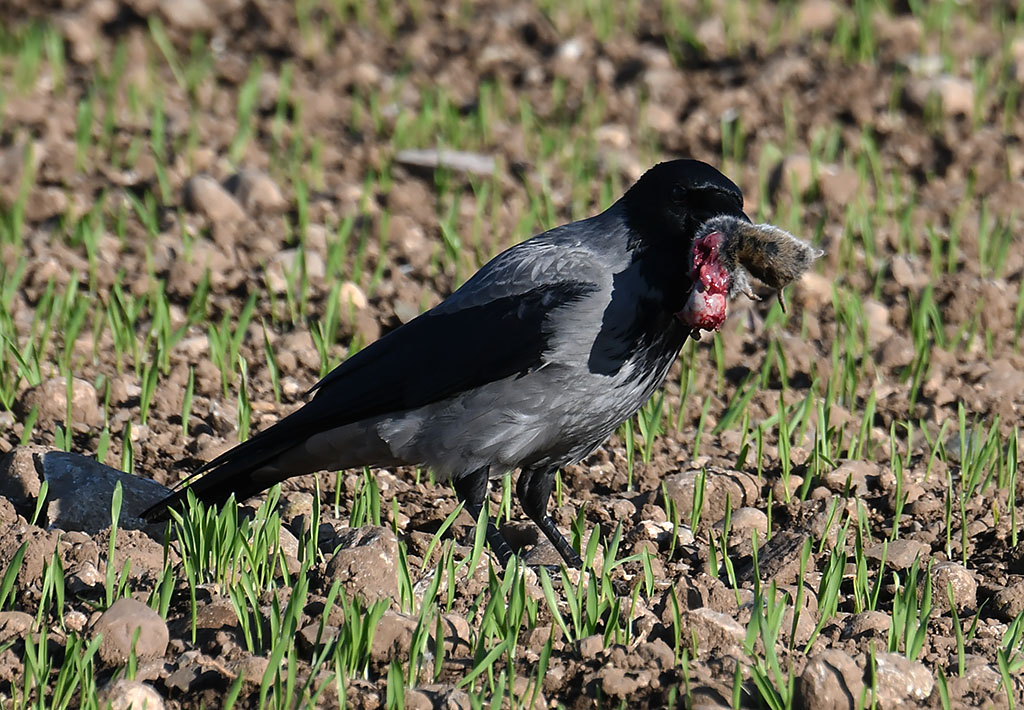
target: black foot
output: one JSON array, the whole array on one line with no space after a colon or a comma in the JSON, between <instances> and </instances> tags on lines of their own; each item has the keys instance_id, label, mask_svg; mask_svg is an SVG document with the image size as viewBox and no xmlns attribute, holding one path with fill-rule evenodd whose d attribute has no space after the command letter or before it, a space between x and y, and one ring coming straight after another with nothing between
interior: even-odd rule
<instances>
[{"instance_id":1,"label":"black foot","mask_svg":"<svg viewBox=\"0 0 1024 710\"><path fill-rule=\"evenodd\" d=\"M541 530L554 546L556 550L563 559L567 566L579 569L583 568L583 560L567 540L558 529L550 516L545 515L541 520L536 521L538 526Z\"/></svg>"},{"instance_id":2,"label":"black foot","mask_svg":"<svg viewBox=\"0 0 1024 710\"><path fill-rule=\"evenodd\" d=\"M507 541L493 522L489 520L486 538L491 549L502 569L506 568L514 553Z\"/></svg>"},{"instance_id":3,"label":"black foot","mask_svg":"<svg viewBox=\"0 0 1024 710\"><path fill-rule=\"evenodd\" d=\"M484 467L466 476L454 480L454 486L458 499L463 503L464 509L477 521L485 503L489 482L489 467ZM506 567L514 552L493 521L489 517L486 532L486 540L502 568Z\"/></svg>"},{"instance_id":4,"label":"black foot","mask_svg":"<svg viewBox=\"0 0 1024 710\"><path fill-rule=\"evenodd\" d=\"M553 520L547 513L547 506L550 496L556 469L523 469L517 482L516 492L524 511L537 525L554 546L556 550L568 566L579 569L584 565L582 559L558 529Z\"/></svg>"}]
</instances>

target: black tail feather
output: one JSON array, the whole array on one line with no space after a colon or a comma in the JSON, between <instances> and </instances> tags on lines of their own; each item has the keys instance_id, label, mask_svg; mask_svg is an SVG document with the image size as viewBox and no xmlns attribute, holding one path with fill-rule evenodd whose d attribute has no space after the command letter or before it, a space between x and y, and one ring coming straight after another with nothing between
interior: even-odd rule
<instances>
[{"instance_id":1,"label":"black tail feather","mask_svg":"<svg viewBox=\"0 0 1024 710\"><path fill-rule=\"evenodd\" d=\"M234 494L236 500L243 501L270 487L274 483L261 479L257 480L246 476L247 471L240 471L238 466L232 467L225 466L211 471L200 470L178 485L171 494L147 509L140 516L151 523L168 520L170 509L183 510L190 490L198 500L208 505L216 505L224 503Z\"/></svg>"},{"instance_id":2,"label":"black tail feather","mask_svg":"<svg viewBox=\"0 0 1024 710\"><path fill-rule=\"evenodd\" d=\"M237 501L243 501L267 489L280 480L262 477L254 478L252 474L301 440L304 431L307 435L311 411L307 405L269 428L257 434L203 465L176 486L171 494L141 513L142 518L152 522L167 520L171 508L181 509L187 499L187 492L192 491L198 501L208 504L219 504L224 502L234 493Z\"/></svg>"}]
</instances>

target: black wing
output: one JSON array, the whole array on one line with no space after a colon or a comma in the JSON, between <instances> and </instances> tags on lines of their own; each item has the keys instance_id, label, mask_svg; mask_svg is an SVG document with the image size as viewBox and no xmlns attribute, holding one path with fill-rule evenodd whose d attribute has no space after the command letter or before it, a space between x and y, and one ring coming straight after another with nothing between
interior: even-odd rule
<instances>
[{"instance_id":1,"label":"black wing","mask_svg":"<svg viewBox=\"0 0 1024 710\"><path fill-rule=\"evenodd\" d=\"M527 291L456 310L436 308L395 329L345 361L313 388L317 391L311 401L276 424L202 466L183 485L204 474L213 479L195 487L200 499L227 498L233 479L255 469L314 434L368 418L426 405L493 381L526 373L542 365L549 338L547 316L555 309L569 305L599 288L595 284L577 281L539 285ZM176 495L145 512L142 517L159 518L166 508L185 497L181 489ZM208 496L203 492L216 489L219 494Z\"/></svg>"},{"instance_id":2,"label":"black wing","mask_svg":"<svg viewBox=\"0 0 1024 710\"><path fill-rule=\"evenodd\" d=\"M548 346L547 317L554 309L568 305L597 289L596 285L577 282L541 285L524 293L502 297L484 304L453 311L430 311L389 333L340 365L312 388L317 392L312 402L304 408L315 407L321 400L332 412L330 428L383 414L419 407L496 380L526 373L542 364L542 356Z\"/></svg>"}]
</instances>

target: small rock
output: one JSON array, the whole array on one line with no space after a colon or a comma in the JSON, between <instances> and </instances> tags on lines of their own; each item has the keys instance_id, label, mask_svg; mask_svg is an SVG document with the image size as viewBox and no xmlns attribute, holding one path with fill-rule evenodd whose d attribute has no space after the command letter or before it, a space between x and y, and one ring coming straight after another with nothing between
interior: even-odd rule
<instances>
[{"instance_id":1,"label":"small rock","mask_svg":"<svg viewBox=\"0 0 1024 710\"><path fill-rule=\"evenodd\" d=\"M913 362L916 352L914 345L908 338L901 334L895 333L883 342L878 351L876 359L878 363L887 368L901 368Z\"/></svg>"},{"instance_id":2,"label":"small rock","mask_svg":"<svg viewBox=\"0 0 1024 710\"><path fill-rule=\"evenodd\" d=\"M381 71L373 64L369 62L361 62L353 67L352 73L352 77L357 85L365 87L378 85L381 80Z\"/></svg>"},{"instance_id":3,"label":"small rock","mask_svg":"<svg viewBox=\"0 0 1024 710\"><path fill-rule=\"evenodd\" d=\"M535 567L546 566L550 568L557 567L561 558L552 544L545 538L537 538L535 537L531 540L536 543L528 550L524 553L522 558L524 563L529 567Z\"/></svg>"},{"instance_id":4,"label":"small rock","mask_svg":"<svg viewBox=\"0 0 1024 710\"><path fill-rule=\"evenodd\" d=\"M25 202L24 215L26 220L33 222L41 222L62 214L66 212L69 204L67 194L60 188L52 186L35 186L29 193Z\"/></svg>"},{"instance_id":5,"label":"small rock","mask_svg":"<svg viewBox=\"0 0 1024 710\"><path fill-rule=\"evenodd\" d=\"M931 77L914 77L906 83L906 94L910 101L921 109L925 107L932 96L937 96L941 101L941 107L944 114L951 117L960 115L971 116L974 108L974 86L970 79L946 75Z\"/></svg>"},{"instance_id":6,"label":"small rock","mask_svg":"<svg viewBox=\"0 0 1024 710\"><path fill-rule=\"evenodd\" d=\"M557 50L557 56L561 59L571 62L577 61L583 55L583 44L580 39L574 37L562 43Z\"/></svg>"},{"instance_id":7,"label":"small rock","mask_svg":"<svg viewBox=\"0 0 1024 710\"><path fill-rule=\"evenodd\" d=\"M648 92L649 99L652 104L672 105L677 98L680 85L682 80L679 70L670 66L650 66L643 72L643 81Z\"/></svg>"},{"instance_id":8,"label":"small rock","mask_svg":"<svg viewBox=\"0 0 1024 710\"><path fill-rule=\"evenodd\" d=\"M347 310L349 306L357 310L361 310L366 308L368 304L367 297L361 288L355 283L350 281L346 281L341 286L339 290L339 301L343 308Z\"/></svg>"},{"instance_id":9,"label":"small rock","mask_svg":"<svg viewBox=\"0 0 1024 710\"><path fill-rule=\"evenodd\" d=\"M829 277L811 270L804 274L792 287L794 300L807 310L816 312L826 305L832 303L832 293L833 281Z\"/></svg>"},{"instance_id":10,"label":"small rock","mask_svg":"<svg viewBox=\"0 0 1024 710\"><path fill-rule=\"evenodd\" d=\"M971 654L966 654L965 674L962 678L951 678L949 683L951 692L955 692L955 684L960 683L963 690L974 689L986 689L999 688L1000 692L1004 692L1002 687L1002 676L997 666L988 664L977 657L971 658Z\"/></svg>"},{"instance_id":11,"label":"small rock","mask_svg":"<svg viewBox=\"0 0 1024 710\"><path fill-rule=\"evenodd\" d=\"M445 656L459 658L471 656L473 649L471 644L473 636L468 621L464 616L454 613L449 613L442 616L443 643Z\"/></svg>"},{"instance_id":12,"label":"small rock","mask_svg":"<svg viewBox=\"0 0 1024 710\"><path fill-rule=\"evenodd\" d=\"M872 346L876 346L887 339L895 332L889 321L889 309L881 303L873 299L865 298L862 305L865 318L867 322L868 340Z\"/></svg>"},{"instance_id":13,"label":"small rock","mask_svg":"<svg viewBox=\"0 0 1024 710\"><path fill-rule=\"evenodd\" d=\"M732 616L703 607L691 610L685 613L686 638L690 638L690 634L694 634L697 640L699 648L712 648L729 649L740 644L744 641L746 633L744 628Z\"/></svg>"},{"instance_id":14,"label":"small rock","mask_svg":"<svg viewBox=\"0 0 1024 710\"><path fill-rule=\"evenodd\" d=\"M188 209L202 214L215 224L242 221L245 217L245 213L241 205L234 199L230 193L211 177L201 174L190 178L186 183L184 189L185 204Z\"/></svg>"},{"instance_id":15,"label":"small rock","mask_svg":"<svg viewBox=\"0 0 1024 710\"><path fill-rule=\"evenodd\" d=\"M109 665L122 665L129 659L133 646L133 639L138 629L138 638L133 647L138 660L150 660L161 658L166 652L169 640L168 627L160 615L141 602L131 598L123 598L118 600L99 617L92 628L93 638L103 636L98 649L99 657Z\"/></svg>"},{"instance_id":16,"label":"small rock","mask_svg":"<svg viewBox=\"0 0 1024 710\"><path fill-rule=\"evenodd\" d=\"M138 517L141 512L168 494L169 490L152 480L131 475L81 455L60 451L48 451L42 458L43 477L48 483L46 515L49 526L67 531L76 530L94 534L111 524L111 499L117 483L121 483L122 493L121 520L128 526L137 527L143 523Z\"/></svg>"},{"instance_id":17,"label":"small rock","mask_svg":"<svg viewBox=\"0 0 1024 710\"><path fill-rule=\"evenodd\" d=\"M813 162L809 156L804 154L795 154L786 157L777 167L770 180L770 191L775 192L781 189L792 192L795 196L802 196L817 184L823 197L834 204L845 205L856 196L860 187L860 177L855 169L835 164Z\"/></svg>"},{"instance_id":18,"label":"small rock","mask_svg":"<svg viewBox=\"0 0 1024 710\"><path fill-rule=\"evenodd\" d=\"M705 472L704 506L702 512L702 520L714 523L724 516L727 500L731 505L733 510L756 503L760 492L760 487L756 480L747 473L708 467ZM701 470L691 469L669 475L664 478L664 487L669 496L676 504L680 519L687 519L692 510L694 494Z\"/></svg>"},{"instance_id":19,"label":"small rock","mask_svg":"<svg viewBox=\"0 0 1024 710\"><path fill-rule=\"evenodd\" d=\"M44 142L29 142L22 140L18 140L8 146L0 149L0 204L9 207L15 203L20 197L23 182L26 178L25 173L26 166L30 164L30 173L34 175L38 174L38 168L46 157L47 151ZM90 39L94 39L96 29L89 27Z\"/></svg>"},{"instance_id":20,"label":"small rock","mask_svg":"<svg viewBox=\"0 0 1024 710\"><path fill-rule=\"evenodd\" d=\"M916 559L920 559L920 564L924 566L931 551L929 546L918 541L905 538L900 538L890 542L873 545L865 550L865 556L870 560L881 561L884 553L886 565L897 570L909 569Z\"/></svg>"},{"instance_id":21,"label":"small rock","mask_svg":"<svg viewBox=\"0 0 1024 710\"><path fill-rule=\"evenodd\" d=\"M434 704L429 695L419 688L407 688L404 692L404 707L408 710L433 710Z\"/></svg>"},{"instance_id":22,"label":"small rock","mask_svg":"<svg viewBox=\"0 0 1024 710\"><path fill-rule=\"evenodd\" d=\"M402 324L407 323L420 315L420 309L418 305L403 300L399 300L394 303L394 314Z\"/></svg>"},{"instance_id":23,"label":"small rock","mask_svg":"<svg viewBox=\"0 0 1024 710\"><path fill-rule=\"evenodd\" d=\"M194 243L191 258L176 259L172 262L168 278L168 293L191 298L196 286L208 271L212 285L227 283L229 274L236 268L234 258L229 256L224 249L207 240L199 240ZM207 339L204 334L200 339L205 349ZM195 335L181 342L200 340Z\"/></svg>"},{"instance_id":24,"label":"small rock","mask_svg":"<svg viewBox=\"0 0 1024 710\"><path fill-rule=\"evenodd\" d=\"M47 380L25 392L15 408L19 417L27 417L35 406L38 411L38 421L43 427L50 428L59 423L66 423L68 414L67 407L67 391L66 380L62 375ZM99 427L103 424L103 414L100 408L96 390L91 383L79 378L72 378L71 426L75 431L86 432Z\"/></svg>"},{"instance_id":25,"label":"small rock","mask_svg":"<svg viewBox=\"0 0 1024 710\"><path fill-rule=\"evenodd\" d=\"M696 37L707 55L713 57L722 57L728 52L728 39L724 20L720 14L715 13L697 24L695 32Z\"/></svg>"},{"instance_id":26,"label":"small rock","mask_svg":"<svg viewBox=\"0 0 1024 710\"><path fill-rule=\"evenodd\" d=\"M279 529L278 549L281 553L287 569L290 574L298 574L301 569L301 563L299 559L299 540L293 532L285 527Z\"/></svg>"},{"instance_id":27,"label":"small rock","mask_svg":"<svg viewBox=\"0 0 1024 710\"><path fill-rule=\"evenodd\" d=\"M258 686L261 682L269 665L269 659L262 656L246 655L231 664L231 670L235 673L243 677L248 684Z\"/></svg>"},{"instance_id":28,"label":"small rock","mask_svg":"<svg viewBox=\"0 0 1024 710\"><path fill-rule=\"evenodd\" d=\"M337 543L339 547L327 565L325 575L330 580L339 580L350 596L360 596L368 603L396 597L398 592L396 565L398 553L397 540L391 528L379 526L365 526L357 529L344 529L339 532Z\"/></svg>"},{"instance_id":29,"label":"small rock","mask_svg":"<svg viewBox=\"0 0 1024 710\"><path fill-rule=\"evenodd\" d=\"M932 516L939 513L943 510L944 506L942 499L932 496L922 496L905 507L905 512L920 519L933 519Z\"/></svg>"},{"instance_id":30,"label":"small rock","mask_svg":"<svg viewBox=\"0 0 1024 710\"><path fill-rule=\"evenodd\" d=\"M885 639L891 626L891 618L883 612L868 610L850 616L843 631L843 637L859 639L863 637Z\"/></svg>"},{"instance_id":31,"label":"small rock","mask_svg":"<svg viewBox=\"0 0 1024 710\"><path fill-rule=\"evenodd\" d=\"M197 663L183 663L179 660L177 670L169 674L164 681L163 685L167 689L174 692L186 694L190 692L202 672L201 666Z\"/></svg>"},{"instance_id":32,"label":"small rock","mask_svg":"<svg viewBox=\"0 0 1024 710\"><path fill-rule=\"evenodd\" d=\"M592 659L597 657L604 649L604 645L603 636L599 634L595 634L579 640L579 653L582 659Z\"/></svg>"},{"instance_id":33,"label":"small rock","mask_svg":"<svg viewBox=\"0 0 1024 710\"><path fill-rule=\"evenodd\" d=\"M370 654L372 659L379 662L389 662L393 660L404 660L408 658L412 642L412 636L418 623L417 618L406 614L402 614L389 609L385 611L378 623L372 642Z\"/></svg>"},{"instance_id":34,"label":"small rock","mask_svg":"<svg viewBox=\"0 0 1024 710\"><path fill-rule=\"evenodd\" d=\"M641 643L637 650L638 654L647 660L651 665L667 670L673 667L675 662L674 654L672 650L664 640L659 638L652 641Z\"/></svg>"},{"instance_id":35,"label":"small rock","mask_svg":"<svg viewBox=\"0 0 1024 710\"><path fill-rule=\"evenodd\" d=\"M848 460L842 462L839 466L823 476L823 483L833 492L842 493L846 490L848 485L851 493L857 496L862 496L868 493L868 476L877 477L879 473L878 465L868 461Z\"/></svg>"},{"instance_id":36,"label":"small rock","mask_svg":"<svg viewBox=\"0 0 1024 710\"><path fill-rule=\"evenodd\" d=\"M934 684L933 676L925 665L894 653L881 652L875 655L875 682L877 686L877 706L883 710L905 707L905 703L920 703L931 694Z\"/></svg>"},{"instance_id":37,"label":"small rock","mask_svg":"<svg viewBox=\"0 0 1024 710\"><path fill-rule=\"evenodd\" d=\"M247 169L232 175L225 183L225 188L232 193L240 204L252 213L277 213L287 209L288 204L275 181L267 174L258 170Z\"/></svg>"},{"instance_id":38,"label":"small rock","mask_svg":"<svg viewBox=\"0 0 1024 710\"><path fill-rule=\"evenodd\" d=\"M805 33L822 33L831 31L836 25L840 12L836 3L832 0L808 0L800 4L797 19L798 26Z\"/></svg>"},{"instance_id":39,"label":"small rock","mask_svg":"<svg viewBox=\"0 0 1024 710\"><path fill-rule=\"evenodd\" d=\"M429 148L427 149L409 149L400 151L395 158L396 162L411 167L435 169L440 167L450 169L457 172L466 172L480 175L489 176L493 174L496 164L493 156L447 149Z\"/></svg>"},{"instance_id":40,"label":"small rock","mask_svg":"<svg viewBox=\"0 0 1024 710\"><path fill-rule=\"evenodd\" d=\"M993 602L998 613L1004 620L1012 621L1024 611L1024 578L1017 576L1011 578L1011 583L996 592L993 596Z\"/></svg>"},{"instance_id":41,"label":"small rock","mask_svg":"<svg viewBox=\"0 0 1024 710\"><path fill-rule=\"evenodd\" d=\"M534 690L535 684L534 680L523 675L519 675L514 678L510 697L519 698L524 700L530 697ZM529 710L546 710L549 706L543 693L538 691ZM526 703L521 702L520 707L527 707Z\"/></svg>"},{"instance_id":42,"label":"small rock","mask_svg":"<svg viewBox=\"0 0 1024 710\"><path fill-rule=\"evenodd\" d=\"M796 154L785 157L777 169L777 172L772 181L773 185L773 191L778 189L791 190L796 195L801 196L810 189L814 181L814 167L808 155Z\"/></svg>"},{"instance_id":43,"label":"small rock","mask_svg":"<svg viewBox=\"0 0 1024 710\"><path fill-rule=\"evenodd\" d=\"M153 687L145 683L124 679L119 679L101 689L98 694L99 705L106 710L162 710L164 706L163 699Z\"/></svg>"},{"instance_id":44,"label":"small rock","mask_svg":"<svg viewBox=\"0 0 1024 710\"><path fill-rule=\"evenodd\" d=\"M401 227L420 224L414 216L419 215L423 205L432 203L435 198L435 192L427 187L425 181L411 178L403 180L396 176L394 185L387 198L389 207L394 216L401 215L407 217L411 221L402 223L397 227L392 216L390 241L394 240L401 241ZM359 185L352 185L350 189L352 194L341 201L357 205L364 201L363 186Z\"/></svg>"},{"instance_id":45,"label":"small rock","mask_svg":"<svg viewBox=\"0 0 1024 710\"><path fill-rule=\"evenodd\" d=\"M446 710L470 710L472 706L468 695L464 690L458 689L451 685L434 684L423 686L419 689L432 698L434 708L440 708Z\"/></svg>"},{"instance_id":46,"label":"small rock","mask_svg":"<svg viewBox=\"0 0 1024 710\"><path fill-rule=\"evenodd\" d=\"M827 500L833 498L833 492L824 486L819 486L814 487L809 494L809 500Z\"/></svg>"},{"instance_id":47,"label":"small rock","mask_svg":"<svg viewBox=\"0 0 1024 710\"><path fill-rule=\"evenodd\" d=\"M303 627L298 633L297 638L300 649L306 654L311 655L322 650L336 639L339 633L339 628L332 625L324 625L322 629L320 623L318 622Z\"/></svg>"},{"instance_id":48,"label":"small rock","mask_svg":"<svg viewBox=\"0 0 1024 710\"><path fill-rule=\"evenodd\" d=\"M856 197L861 186L859 174L855 169L836 165L824 165L819 167L818 180L822 196L831 203L844 207Z\"/></svg>"},{"instance_id":49,"label":"small rock","mask_svg":"<svg viewBox=\"0 0 1024 710\"><path fill-rule=\"evenodd\" d=\"M924 287L929 281L928 269L920 263L916 257L903 255L898 255L893 257L890 267L892 279L903 288L916 289Z\"/></svg>"},{"instance_id":50,"label":"small rock","mask_svg":"<svg viewBox=\"0 0 1024 710\"><path fill-rule=\"evenodd\" d=\"M796 495L803 484L803 477L799 475L793 474L789 476L788 481L781 477L775 480L772 485L772 492L775 500L780 501L789 501Z\"/></svg>"},{"instance_id":51,"label":"small rock","mask_svg":"<svg viewBox=\"0 0 1024 710\"><path fill-rule=\"evenodd\" d=\"M666 521L645 520L640 521L639 527L648 539L656 541L670 541L669 537L673 529L673 524Z\"/></svg>"},{"instance_id":52,"label":"small rock","mask_svg":"<svg viewBox=\"0 0 1024 710\"><path fill-rule=\"evenodd\" d=\"M291 525L297 524L297 518L307 527L313 511L315 499L312 494L299 491L290 491L282 495L279 507L282 520ZM297 555L298 543L295 539L295 549L288 552Z\"/></svg>"},{"instance_id":53,"label":"small rock","mask_svg":"<svg viewBox=\"0 0 1024 710\"><path fill-rule=\"evenodd\" d=\"M16 611L0 611L0 646L12 640L24 638L30 631L34 623L34 617L26 612Z\"/></svg>"},{"instance_id":54,"label":"small rock","mask_svg":"<svg viewBox=\"0 0 1024 710\"><path fill-rule=\"evenodd\" d=\"M285 293L289 286L289 278L297 279L300 266L304 266L307 278L314 281L322 281L325 277L327 267L321 255L313 251L301 251L297 248L292 248L279 251L271 257L266 267L266 278L268 286L276 293ZM300 265L299 258L304 254L304 265Z\"/></svg>"},{"instance_id":55,"label":"small rock","mask_svg":"<svg viewBox=\"0 0 1024 710\"><path fill-rule=\"evenodd\" d=\"M796 705L807 710L853 710L860 707L859 700L864 689L863 675L855 660L841 650L832 648L817 654L809 659L796 684Z\"/></svg>"},{"instance_id":56,"label":"small rock","mask_svg":"<svg viewBox=\"0 0 1024 710\"><path fill-rule=\"evenodd\" d=\"M41 584L44 568L51 563L62 531L44 530L38 527L26 525L17 518L12 505L5 499L0 498L0 518L14 524L5 526L6 534L0 536L0 561L11 560L22 545L26 546L22 563L17 574L17 589L24 589Z\"/></svg>"},{"instance_id":57,"label":"small rock","mask_svg":"<svg viewBox=\"0 0 1024 710\"><path fill-rule=\"evenodd\" d=\"M610 696L624 698L636 692L643 685L638 677L624 669L606 665L599 670L598 674L604 694Z\"/></svg>"},{"instance_id":58,"label":"small rock","mask_svg":"<svg viewBox=\"0 0 1024 710\"><path fill-rule=\"evenodd\" d=\"M64 615L64 625L68 630L76 632L81 632L86 626L88 622L88 618L83 612L76 610L71 610Z\"/></svg>"},{"instance_id":59,"label":"small rock","mask_svg":"<svg viewBox=\"0 0 1024 710\"><path fill-rule=\"evenodd\" d=\"M95 22L85 14L80 12L69 12L56 16L55 24L71 47L71 56L80 64L90 64L95 60L99 43L99 31Z\"/></svg>"},{"instance_id":60,"label":"small rock","mask_svg":"<svg viewBox=\"0 0 1024 710\"><path fill-rule=\"evenodd\" d=\"M950 598L949 589L951 585L953 603L958 611L976 608L978 583L968 569L962 565L951 561L939 561L932 566L932 598L936 610L941 613L948 611L950 607Z\"/></svg>"},{"instance_id":61,"label":"small rock","mask_svg":"<svg viewBox=\"0 0 1024 710\"><path fill-rule=\"evenodd\" d=\"M84 594L90 590L98 588L105 579L104 575L101 574L96 564L92 562L84 562L67 571L68 586L75 594Z\"/></svg>"},{"instance_id":62,"label":"small rock","mask_svg":"<svg viewBox=\"0 0 1024 710\"><path fill-rule=\"evenodd\" d=\"M314 251L320 254L326 254L328 249L328 244L330 240L327 228L323 224L315 223L305 225L304 243L307 250Z\"/></svg>"},{"instance_id":63,"label":"small rock","mask_svg":"<svg viewBox=\"0 0 1024 710\"><path fill-rule=\"evenodd\" d=\"M218 18L205 0L159 0L160 11L171 25L188 32L207 32L216 29L218 24Z\"/></svg>"},{"instance_id":64,"label":"small rock","mask_svg":"<svg viewBox=\"0 0 1024 710\"><path fill-rule=\"evenodd\" d=\"M28 520L33 514L40 491L42 479L42 457L49 450L45 447L36 445L16 446L0 461L0 495L11 501L18 513Z\"/></svg>"},{"instance_id":65,"label":"small rock","mask_svg":"<svg viewBox=\"0 0 1024 710\"><path fill-rule=\"evenodd\" d=\"M677 129L679 123L674 113L669 109L657 103L651 103L647 106L646 113L646 123L650 129L659 134L667 134Z\"/></svg>"},{"instance_id":66,"label":"small rock","mask_svg":"<svg viewBox=\"0 0 1024 710\"><path fill-rule=\"evenodd\" d=\"M258 81L258 104L261 110L269 112L275 108L277 102L281 92L281 81L279 76L269 69L265 68Z\"/></svg>"},{"instance_id":67,"label":"small rock","mask_svg":"<svg viewBox=\"0 0 1024 710\"><path fill-rule=\"evenodd\" d=\"M991 369L979 379L978 384L984 391L989 393L995 399L1007 398L1013 401L1018 393L1024 388L1024 374L1019 365L1004 358L997 358L990 361ZM986 303L996 303L996 300L982 299ZM957 448L959 446L959 438L955 436Z\"/></svg>"},{"instance_id":68,"label":"small rock","mask_svg":"<svg viewBox=\"0 0 1024 710\"><path fill-rule=\"evenodd\" d=\"M734 535L746 538L750 537L750 531L755 530L759 533L759 537L763 540L768 531L768 522L766 513L759 508L747 507L737 509L732 513L731 522L731 530Z\"/></svg>"},{"instance_id":69,"label":"small rock","mask_svg":"<svg viewBox=\"0 0 1024 710\"><path fill-rule=\"evenodd\" d=\"M429 238L418 220L405 214L396 214L391 218L389 245L393 245L398 251L401 259L408 260L408 265L418 270L428 268L439 246L437 240ZM404 200L395 200L396 203L404 204ZM404 271L405 265L401 265Z\"/></svg>"},{"instance_id":70,"label":"small rock","mask_svg":"<svg viewBox=\"0 0 1024 710\"><path fill-rule=\"evenodd\" d=\"M597 128L594 133L594 138L597 142L614 150L624 150L629 146L630 140L630 135L628 129L620 124L606 124Z\"/></svg>"},{"instance_id":71,"label":"small rock","mask_svg":"<svg viewBox=\"0 0 1024 710\"><path fill-rule=\"evenodd\" d=\"M921 46L924 29L919 15L909 13L903 14L873 13L873 28L878 34L884 44L895 43L907 48ZM934 57L939 60L937 67L941 68L941 57Z\"/></svg>"},{"instance_id":72,"label":"small rock","mask_svg":"<svg viewBox=\"0 0 1024 710\"><path fill-rule=\"evenodd\" d=\"M209 601L199 606L197 611L195 625L197 629L203 629L218 630L224 628L235 628L239 622L238 615L232 602L224 597L215 597Z\"/></svg>"}]
</instances>

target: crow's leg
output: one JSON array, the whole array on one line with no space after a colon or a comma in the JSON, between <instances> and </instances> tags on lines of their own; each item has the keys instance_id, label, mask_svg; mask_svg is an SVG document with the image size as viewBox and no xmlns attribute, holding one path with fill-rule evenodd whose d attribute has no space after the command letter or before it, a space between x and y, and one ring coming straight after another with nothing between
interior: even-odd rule
<instances>
[{"instance_id":1,"label":"crow's leg","mask_svg":"<svg viewBox=\"0 0 1024 710\"><path fill-rule=\"evenodd\" d=\"M479 520L479 516L486 502L489 485L489 467L485 466L467 475L455 479L453 483L458 500L464 504L464 510L472 516L474 520ZM487 540L500 565L504 568L513 554L511 547L499 531L492 518L489 516L486 534Z\"/></svg>"},{"instance_id":2,"label":"crow's leg","mask_svg":"<svg viewBox=\"0 0 1024 710\"><path fill-rule=\"evenodd\" d=\"M547 513L547 507L557 469L549 468L545 469L522 469L516 487L517 496L524 511L537 525L554 546L568 566L582 569L583 563L579 555L557 528L554 521Z\"/></svg>"}]
</instances>

